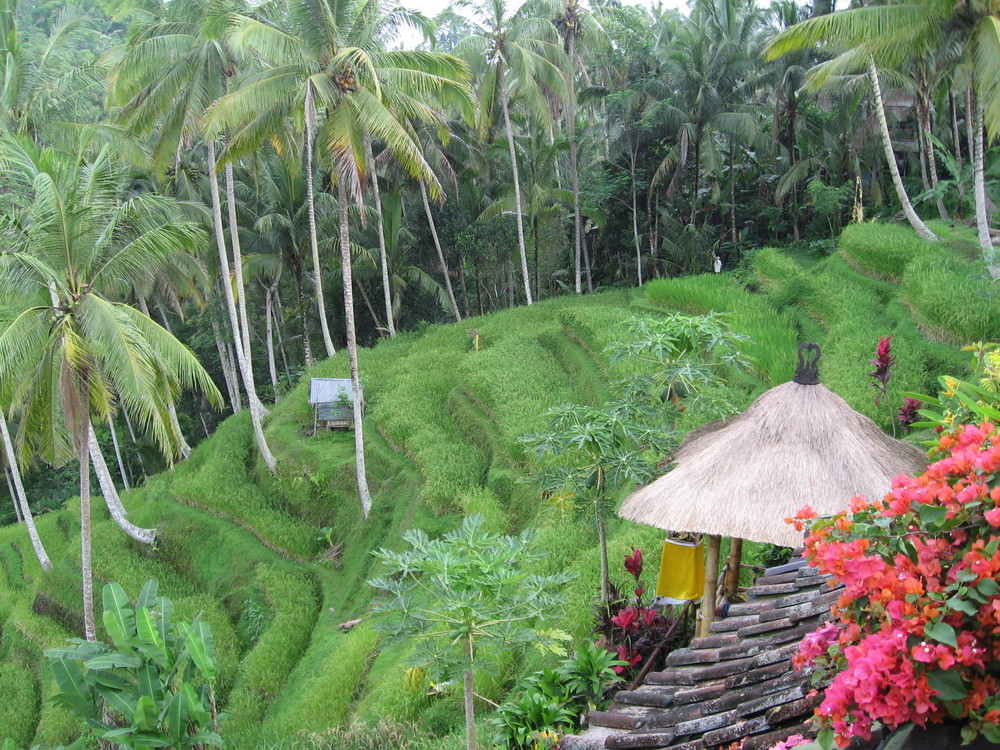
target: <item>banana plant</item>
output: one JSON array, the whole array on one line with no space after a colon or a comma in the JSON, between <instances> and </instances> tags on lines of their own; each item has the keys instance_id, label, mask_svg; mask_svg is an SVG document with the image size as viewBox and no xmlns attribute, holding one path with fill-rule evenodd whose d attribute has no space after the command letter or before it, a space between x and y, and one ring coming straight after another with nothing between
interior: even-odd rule
<instances>
[{"instance_id":1,"label":"banana plant","mask_svg":"<svg viewBox=\"0 0 1000 750\"><path fill-rule=\"evenodd\" d=\"M120 584L112 582L103 587L103 625L111 643L70 639L71 645L46 651L58 688L55 701L83 720L97 739L130 750L137 748L173 748L177 750L202 750L208 747L226 748L217 730L220 717L216 713L213 685L216 675L213 638L209 626L196 618L192 623L173 622L173 605L167 597L157 597L158 581L147 581L133 606Z\"/></svg>"}]
</instances>

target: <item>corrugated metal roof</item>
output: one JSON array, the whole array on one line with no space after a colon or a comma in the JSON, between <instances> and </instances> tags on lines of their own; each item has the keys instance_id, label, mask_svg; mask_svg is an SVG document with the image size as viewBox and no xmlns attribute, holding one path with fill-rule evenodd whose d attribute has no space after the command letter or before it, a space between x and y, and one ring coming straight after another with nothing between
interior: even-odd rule
<instances>
[{"instance_id":1,"label":"corrugated metal roof","mask_svg":"<svg viewBox=\"0 0 1000 750\"><path fill-rule=\"evenodd\" d=\"M309 402L311 404L336 402L342 393L352 398L352 387L350 378L311 378ZM361 384L361 393L363 398L364 388Z\"/></svg>"}]
</instances>

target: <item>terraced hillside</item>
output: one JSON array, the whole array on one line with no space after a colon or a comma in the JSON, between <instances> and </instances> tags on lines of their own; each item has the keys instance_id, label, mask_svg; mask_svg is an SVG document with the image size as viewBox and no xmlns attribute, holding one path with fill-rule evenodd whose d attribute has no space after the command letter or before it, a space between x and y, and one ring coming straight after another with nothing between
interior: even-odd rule
<instances>
[{"instance_id":1,"label":"terraced hillside","mask_svg":"<svg viewBox=\"0 0 1000 750\"><path fill-rule=\"evenodd\" d=\"M599 573L593 525L541 503L525 478L526 462L517 438L545 426L544 410L561 402L604 403L615 379L642 367L635 361L611 365L605 349L619 336L622 321L632 315L656 315L665 309L727 312L732 328L751 337L746 349L754 368L712 389L683 415L683 429L744 409L761 390L789 379L797 342L816 338L824 344L823 382L889 429L893 412L875 408L865 372L879 335L891 335L898 362L887 402L898 403L900 391L930 391L939 372L965 373L956 346L924 337L910 312L940 340L947 323L908 298L906 275L870 277L856 250L824 260L809 270L778 250L759 253L750 290L728 274L651 282L642 293L611 292L580 298L562 298L453 325L427 327L360 353L367 400L366 449L374 512L364 521L355 493L352 435L322 431L311 436L308 376L346 376L346 356L339 355L318 365L273 408L265 427L280 468L276 479L256 460L248 414L232 416L187 461L123 496L133 521L160 530L156 546L147 549L126 538L106 516L94 519L94 572L101 581L117 580L134 596L147 578L156 578L183 618L201 613L212 627L220 657L219 690L228 719L222 730L232 748L293 746L302 732L319 732L354 720L415 719L441 748L462 746L459 695L407 693L402 682L412 644L387 642L366 620L347 634L337 624L367 615L373 592L364 581L373 574L372 548L397 545L403 531L418 526L433 534L455 527L463 514L482 513L491 529L510 532L533 526L547 555L540 567L579 574L567 587L568 605L551 622L581 639L589 633L589 604ZM54 681L41 652L81 632L78 515L72 507L37 520L56 569L43 576L21 527L0 528L0 732L22 746L71 744L81 736L81 723L49 701ZM532 655L520 663L509 658L476 685L477 694L496 702L525 670L536 668L543 657ZM653 550L661 533L619 521L608 528L612 560L635 546ZM323 526L340 552L331 556ZM472 349L472 330L480 334L480 351Z\"/></svg>"}]
</instances>

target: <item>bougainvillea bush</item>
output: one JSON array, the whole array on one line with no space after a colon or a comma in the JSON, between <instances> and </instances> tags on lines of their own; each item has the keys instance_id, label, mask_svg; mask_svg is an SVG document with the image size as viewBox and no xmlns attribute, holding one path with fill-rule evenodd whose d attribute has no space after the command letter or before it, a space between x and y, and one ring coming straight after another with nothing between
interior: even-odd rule
<instances>
[{"instance_id":1,"label":"bougainvillea bush","mask_svg":"<svg viewBox=\"0 0 1000 750\"><path fill-rule=\"evenodd\" d=\"M898 476L886 497L872 501L855 496L848 511L819 519L806 507L793 521L799 529L812 525L805 544L808 563L845 584L830 621L805 638L795 659L797 666L815 665L817 683L831 679L817 713L822 739L844 748L855 737L869 738L876 721L892 729L906 723L957 722L966 742L981 734L991 741L1000 741L1000 586L997 582L1000 566L1000 436L994 424L984 423L978 426L964 426L940 437L937 460L919 477Z\"/></svg>"}]
</instances>

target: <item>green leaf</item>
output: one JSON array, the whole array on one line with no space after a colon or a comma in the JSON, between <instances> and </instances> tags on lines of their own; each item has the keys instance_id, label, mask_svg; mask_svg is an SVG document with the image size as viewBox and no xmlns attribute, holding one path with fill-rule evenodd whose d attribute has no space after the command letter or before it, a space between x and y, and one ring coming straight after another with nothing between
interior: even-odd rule
<instances>
[{"instance_id":1,"label":"green leaf","mask_svg":"<svg viewBox=\"0 0 1000 750\"><path fill-rule=\"evenodd\" d=\"M133 654L131 647L128 642L135 634L134 612L131 607L128 598L123 589L117 581L104 585L103 594L104 611L103 616L103 623L112 641L117 648L130 656Z\"/></svg>"},{"instance_id":2,"label":"green leaf","mask_svg":"<svg viewBox=\"0 0 1000 750\"><path fill-rule=\"evenodd\" d=\"M953 597L945 603L952 609L960 611L971 616L975 616L979 609L971 602L958 597Z\"/></svg>"},{"instance_id":3,"label":"green leaf","mask_svg":"<svg viewBox=\"0 0 1000 750\"><path fill-rule=\"evenodd\" d=\"M226 745L222 738L217 733L210 731L202 731L188 738L188 743L192 745L200 744L203 745L209 745L225 749Z\"/></svg>"},{"instance_id":4,"label":"green leaf","mask_svg":"<svg viewBox=\"0 0 1000 750\"><path fill-rule=\"evenodd\" d=\"M84 662L84 666L91 670L101 670L123 668L130 668L137 669L143 665L143 660L139 657L131 656L127 656L114 652L100 654Z\"/></svg>"},{"instance_id":5,"label":"green leaf","mask_svg":"<svg viewBox=\"0 0 1000 750\"><path fill-rule=\"evenodd\" d=\"M191 624L186 636L184 645L196 665L204 677L210 682L214 681L216 676L216 669L214 657L214 640L209 625L199 620Z\"/></svg>"},{"instance_id":6,"label":"green leaf","mask_svg":"<svg viewBox=\"0 0 1000 750\"><path fill-rule=\"evenodd\" d=\"M835 746L834 733L832 729L828 728L822 728L817 735L816 742L825 750L832 750Z\"/></svg>"},{"instance_id":7,"label":"green leaf","mask_svg":"<svg viewBox=\"0 0 1000 750\"><path fill-rule=\"evenodd\" d=\"M164 727L173 747L178 748L182 746L190 712L188 697L184 690L170 696L164 716Z\"/></svg>"},{"instance_id":8,"label":"green leaf","mask_svg":"<svg viewBox=\"0 0 1000 750\"><path fill-rule=\"evenodd\" d=\"M122 717L127 719L135 716L137 702L127 692L101 686L97 686L96 690L106 702L108 706L116 712Z\"/></svg>"},{"instance_id":9,"label":"green leaf","mask_svg":"<svg viewBox=\"0 0 1000 750\"><path fill-rule=\"evenodd\" d=\"M82 718L94 718L97 714L93 698L80 667L76 662L61 658L51 659L51 667L59 690L56 699Z\"/></svg>"},{"instance_id":10,"label":"green leaf","mask_svg":"<svg viewBox=\"0 0 1000 750\"><path fill-rule=\"evenodd\" d=\"M927 672L927 679L932 688L940 694L942 700L949 701L956 701L964 699L967 694L967 690L961 678L957 672L948 670L935 669Z\"/></svg>"},{"instance_id":11,"label":"green leaf","mask_svg":"<svg viewBox=\"0 0 1000 750\"><path fill-rule=\"evenodd\" d=\"M164 734L157 732L136 732L133 738L133 742L136 748L142 747L149 748L165 748L171 745L170 739Z\"/></svg>"},{"instance_id":12,"label":"green leaf","mask_svg":"<svg viewBox=\"0 0 1000 750\"><path fill-rule=\"evenodd\" d=\"M1000 593L1000 586L994 578L985 578L976 586L979 593L986 597L992 597Z\"/></svg>"},{"instance_id":13,"label":"green leaf","mask_svg":"<svg viewBox=\"0 0 1000 750\"><path fill-rule=\"evenodd\" d=\"M135 645L145 655L162 669L167 671L170 667L170 657L158 632L150 611L144 608L140 608L136 612L135 618L137 635L139 642Z\"/></svg>"},{"instance_id":14,"label":"green leaf","mask_svg":"<svg viewBox=\"0 0 1000 750\"><path fill-rule=\"evenodd\" d=\"M892 733L882 748L882 750L902 750L906 742L914 728L914 724L908 724Z\"/></svg>"},{"instance_id":15,"label":"green leaf","mask_svg":"<svg viewBox=\"0 0 1000 750\"><path fill-rule=\"evenodd\" d=\"M159 710L158 706L152 699L145 695L138 699L134 713L133 722L137 730L144 731L156 731L158 727Z\"/></svg>"},{"instance_id":16,"label":"green leaf","mask_svg":"<svg viewBox=\"0 0 1000 750\"><path fill-rule=\"evenodd\" d=\"M137 683L140 694L148 698L158 705L162 698L163 694L163 685L159 674L153 665L149 664L139 670Z\"/></svg>"},{"instance_id":17,"label":"green leaf","mask_svg":"<svg viewBox=\"0 0 1000 750\"><path fill-rule=\"evenodd\" d=\"M945 518L948 512L946 507L930 504L921 504L918 511L921 523L928 526L938 526Z\"/></svg>"},{"instance_id":18,"label":"green leaf","mask_svg":"<svg viewBox=\"0 0 1000 750\"><path fill-rule=\"evenodd\" d=\"M144 585L140 593L136 603L136 610L147 609L151 609L155 606L158 587L158 581L155 579L150 579Z\"/></svg>"},{"instance_id":19,"label":"green leaf","mask_svg":"<svg viewBox=\"0 0 1000 750\"><path fill-rule=\"evenodd\" d=\"M926 624L924 630L925 636L941 643L957 648L956 634L954 628L946 623L942 622L933 622Z\"/></svg>"}]
</instances>

